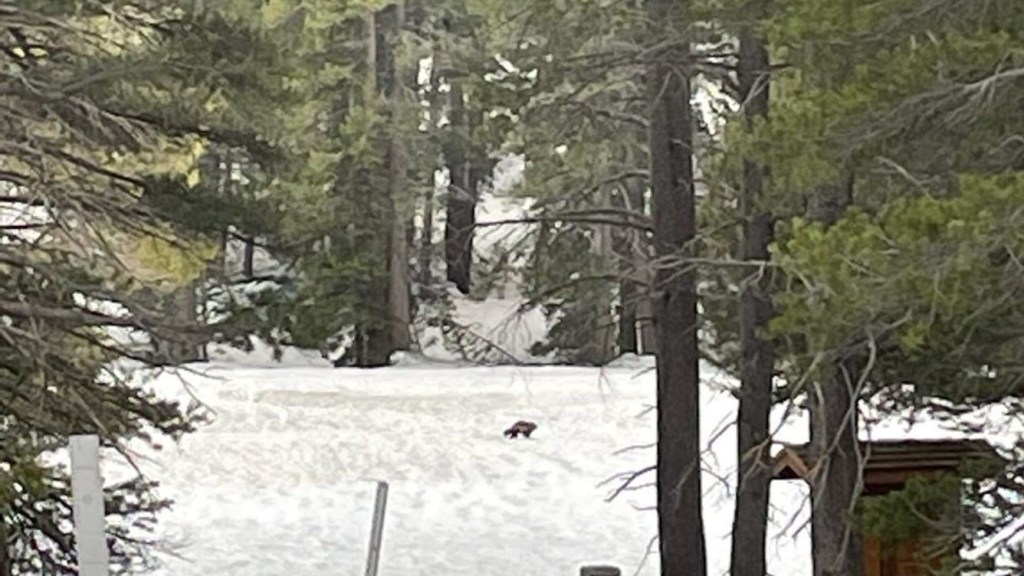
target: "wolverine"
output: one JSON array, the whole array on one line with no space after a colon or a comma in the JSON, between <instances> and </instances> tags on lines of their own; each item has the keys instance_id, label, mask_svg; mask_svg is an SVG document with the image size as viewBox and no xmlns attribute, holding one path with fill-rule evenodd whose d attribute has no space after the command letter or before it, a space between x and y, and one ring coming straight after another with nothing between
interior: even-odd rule
<instances>
[{"instance_id":1,"label":"wolverine","mask_svg":"<svg viewBox=\"0 0 1024 576\"><path fill-rule=\"evenodd\" d=\"M532 422L520 420L504 431L504 435L511 439L517 438L521 434L526 438L530 438L531 433L537 428L536 424Z\"/></svg>"}]
</instances>

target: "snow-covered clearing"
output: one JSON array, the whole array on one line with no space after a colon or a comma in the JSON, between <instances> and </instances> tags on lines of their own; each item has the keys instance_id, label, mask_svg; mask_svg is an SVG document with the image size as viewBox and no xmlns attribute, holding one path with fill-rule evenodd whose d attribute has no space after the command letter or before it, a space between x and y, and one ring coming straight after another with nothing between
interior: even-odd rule
<instances>
[{"instance_id":1,"label":"snow-covered clearing","mask_svg":"<svg viewBox=\"0 0 1024 576\"><path fill-rule=\"evenodd\" d=\"M605 502L616 482L599 485L606 478L652 464L653 450L615 451L654 440L654 415L644 409L654 401L654 377L641 360L607 369L548 367L459 367L420 364L369 371L329 368L313 357L291 352L282 364L227 359L193 367L205 373L165 374L153 383L163 394L189 398L183 379L195 395L217 412L216 420L179 444L143 458L143 467L163 483L161 493L178 501L174 509L162 516L160 534L181 558L167 556L161 575L319 576L323 574L361 575L367 550L375 478L391 482L381 565L381 576L440 573L452 576L575 575L581 563L604 562L619 564L628 575L638 568L657 527L654 511L637 509L653 504L653 489L645 488ZM706 392L704 436L715 441L705 474L707 534L713 575L727 570L731 502L720 476L733 468L733 429L721 433L721 423L730 421L733 402L725 392L713 392L713 377ZM808 573L806 530L795 539L774 528L771 554L774 573L798 576ZM776 524L788 522L803 500L800 486L777 485L774 503L787 509L776 515ZM519 418L535 420L540 427L531 440L508 441L500 432ZM645 562L640 574L657 574L656 553ZM111 459L109 470L121 468Z\"/></svg>"},{"instance_id":2,"label":"snow-covered clearing","mask_svg":"<svg viewBox=\"0 0 1024 576\"><path fill-rule=\"evenodd\" d=\"M657 547L643 560L657 528L649 477L611 503L605 499L621 481L601 482L654 463L650 446L654 439L654 376L649 359L629 359L605 369L544 366L477 367L403 359L400 365L379 370L334 369L315 354L289 350L282 363L274 363L264 349L246 357L237 352L221 353L214 362L163 375L149 383L162 394L188 401L193 395L217 412L214 422L157 454L138 447L143 468L162 483L161 494L177 501L174 509L162 516L159 535L174 554L165 554L160 576L306 576L363 574L376 479L391 483L380 572L382 576L441 573L451 576L560 576L576 574L581 563L612 563L623 567L625 574L658 574ZM734 400L724 388L736 383L704 366L703 408L705 523L711 575L727 574L735 463ZM810 575L806 489L796 481L773 484L769 553L771 574L791 576ZM500 432L517 419L531 419L541 426L531 439L509 441ZM932 420L914 424L913 438L946 437L956 435ZM907 437L907 427L897 420L872 426L873 438ZM803 441L806 422L798 418L779 427L777 440ZM127 467L113 456L105 463L109 479L116 479Z\"/></svg>"}]
</instances>

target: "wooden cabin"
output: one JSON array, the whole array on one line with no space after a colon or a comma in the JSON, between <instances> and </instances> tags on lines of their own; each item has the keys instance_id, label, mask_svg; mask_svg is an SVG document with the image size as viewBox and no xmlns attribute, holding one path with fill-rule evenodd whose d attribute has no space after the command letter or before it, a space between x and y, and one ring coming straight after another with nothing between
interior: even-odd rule
<instances>
[{"instance_id":1,"label":"wooden cabin","mask_svg":"<svg viewBox=\"0 0 1024 576\"><path fill-rule=\"evenodd\" d=\"M863 497L880 496L903 488L910 477L947 473L959 474L963 464L973 460L1000 461L999 457L987 442L975 440L886 440L861 443L861 453L866 455L863 476ZM937 568L941 563L941 558L935 558L928 562L922 561L920 540L885 542L866 534L863 538L864 576L927 576L930 572L928 568ZM809 482L814 463L809 456L809 445L784 445L773 459L773 479L780 480L800 479Z\"/></svg>"}]
</instances>

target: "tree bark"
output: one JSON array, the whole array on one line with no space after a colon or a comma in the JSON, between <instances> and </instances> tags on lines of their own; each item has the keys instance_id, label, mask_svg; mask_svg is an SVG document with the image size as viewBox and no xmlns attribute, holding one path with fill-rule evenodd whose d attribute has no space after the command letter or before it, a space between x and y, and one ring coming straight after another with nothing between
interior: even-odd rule
<instances>
[{"instance_id":1,"label":"tree bark","mask_svg":"<svg viewBox=\"0 0 1024 576\"><path fill-rule=\"evenodd\" d=\"M613 314L612 294L606 290L601 290L596 297L594 304L594 328L588 348L593 351L590 359L594 365L604 365L614 358L616 351L616 324ZM598 224L594 226L592 249L600 268L599 274L614 274L613 226L609 224ZM611 208L610 193L606 190L602 190L597 195L600 208Z\"/></svg>"},{"instance_id":2,"label":"tree bark","mask_svg":"<svg viewBox=\"0 0 1024 576\"><path fill-rule=\"evenodd\" d=\"M432 300L434 296L432 267L433 263L433 233L434 227L435 177L432 169L428 175L423 198L423 220L420 235L420 242L418 260L420 292L419 297L422 301ZM441 108L442 102L439 91L439 75L435 64L431 69L429 84L429 94L428 99L431 131L436 130L438 119L441 115Z\"/></svg>"},{"instance_id":3,"label":"tree bark","mask_svg":"<svg viewBox=\"0 0 1024 576\"><path fill-rule=\"evenodd\" d=\"M434 192L433 173L430 173L423 199L423 221L420 234L420 242L418 260L420 292L419 298L424 301L432 299L434 295L432 267L433 263L433 240Z\"/></svg>"},{"instance_id":4,"label":"tree bark","mask_svg":"<svg viewBox=\"0 0 1024 576\"><path fill-rule=\"evenodd\" d=\"M636 327L637 321L637 306L636 301L639 295L635 283L622 278L619 289L620 300L619 311L619 324L617 342L618 349L620 354L637 354L639 350ZM624 270L620 269L620 275Z\"/></svg>"},{"instance_id":5,"label":"tree bark","mask_svg":"<svg viewBox=\"0 0 1024 576\"><path fill-rule=\"evenodd\" d=\"M807 198L807 212L811 219L822 223L828 227L836 223L842 216L845 211L853 202L853 191L854 183L852 169L844 168L843 173L837 182L822 185Z\"/></svg>"},{"instance_id":6,"label":"tree bark","mask_svg":"<svg viewBox=\"0 0 1024 576\"><path fill-rule=\"evenodd\" d=\"M12 558L10 556L10 538L8 533L7 520L5 514L0 513L0 576L13 576ZM4 506L0 502L0 512L4 511Z\"/></svg>"},{"instance_id":7,"label":"tree bark","mask_svg":"<svg viewBox=\"0 0 1024 576\"><path fill-rule=\"evenodd\" d=\"M637 310L637 321L639 325L640 339L640 353L643 355L654 355L657 351L657 340L653 320L653 312L651 304L651 300L653 297L653 281L642 285L641 289L644 291L638 299Z\"/></svg>"},{"instance_id":8,"label":"tree bark","mask_svg":"<svg viewBox=\"0 0 1024 576\"><path fill-rule=\"evenodd\" d=\"M857 410L856 372L841 358L833 362L812 387L809 393L811 456L814 461L822 461L811 483L813 564L815 576L842 576L862 573L863 563L861 536L848 522L853 505L860 496L861 461L857 441L859 420ZM829 226L836 222L853 200L854 173L847 167L838 182L819 187L809 200L809 216Z\"/></svg>"},{"instance_id":9,"label":"tree bark","mask_svg":"<svg viewBox=\"0 0 1024 576\"><path fill-rule=\"evenodd\" d=\"M815 576L844 576L848 574L861 574L863 569L863 549L860 535L849 522L853 505L860 496L861 457L857 443L857 430L856 395L853 389L857 379L841 362L832 368L833 374L822 379L820 391L812 390L811 415L811 435L812 459L825 458L811 485L813 563Z\"/></svg>"},{"instance_id":10,"label":"tree bark","mask_svg":"<svg viewBox=\"0 0 1024 576\"><path fill-rule=\"evenodd\" d=\"M619 284L619 321L617 341L619 354L631 353L636 354L640 352L637 334L638 314L638 300L647 293L641 291L636 277L638 272L635 262L638 250L635 230L619 227L615 232L615 254L618 260ZM643 213L643 190L636 183L626 183L613 198L615 208Z\"/></svg>"},{"instance_id":11,"label":"tree bark","mask_svg":"<svg viewBox=\"0 0 1024 576\"><path fill-rule=\"evenodd\" d=\"M662 576L702 576L707 573L701 498L699 379L696 274L692 266L662 264L655 271L655 301L653 306L658 349L656 356L657 378L657 499L661 572ZM679 42L689 2L670 0L647 0L646 9L652 28L650 38L666 47L652 52L646 66L652 208L656 254L661 259L693 254L696 231L696 218L692 147L692 111L689 73L677 68L688 57L688 42Z\"/></svg>"},{"instance_id":12,"label":"tree bark","mask_svg":"<svg viewBox=\"0 0 1024 576\"><path fill-rule=\"evenodd\" d=\"M418 259L420 291L420 300L429 300L433 298L433 276L432 272L433 258L433 244L432 240L433 232L434 189L433 180L433 173L431 173L429 182L424 193L423 204L423 222L420 234L420 243Z\"/></svg>"},{"instance_id":13,"label":"tree bark","mask_svg":"<svg viewBox=\"0 0 1024 576\"><path fill-rule=\"evenodd\" d=\"M201 278L175 288L168 293L157 293L160 308L165 317L177 326L193 326L197 324L198 302L198 291ZM154 352L161 361L175 366L204 359L203 340L196 334L182 331L167 338L154 338Z\"/></svg>"},{"instance_id":14,"label":"tree bark","mask_svg":"<svg viewBox=\"0 0 1024 576\"><path fill-rule=\"evenodd\" d=\"M254 267L255 241L252 236L247 236L244 238L243 267L242 273L244 279L249 280L254 277Z\"/></svg>"},{"instance_id":15,"label":"tree bark","mask_svg":"<svg viewBox=\"0 0 1024 576\"><path fill-rule=\"evenodd\" d=\"M389 282L388 309L390 338L393 350L409 350L411 345L410 327L411 323L410 315L411 311L409 261L409 247L407 243L407 230L405 219L398 217L405 202L396 194L405 194L407 187L406 169L408 165L404 144L393 143L391 147L391 185L393 213L392 232L389 244Z\"/></svg>"},{"instance_id":16,"label":"tree bark","mask_svg":"<svg viewBox=\"0 0 1024 576\"><path fill-rule=\"evenodd\" d=\"M639 241L634 247L633 261L635 269L643 280L637 288L641 293L638 299L637 310L637 320L639 325L640 339L640 350L642 355L654 355L657 351L657 341L653 318L652 300L654 292L654 274L649 245ZM643 189L638 189L636 199L637 205L643 207L645 203L644 193Z\"/></svg>"},{"instance_id":17,"label":"tree bark","mask_svg":"<svg viewBox=\"0 0 1024 576\"><path fill-rule=\"evenodd\" d=\"M468 294L470 290L472 257L478 182L474 181L476 175L472 167L470 134L461 81L452 79L450 83L449 102L449 137L445 147L445 154L450 180L446 204L445 241L446 276L462 294Z\"/></svg>"},{"instance_id":18,"label":"tree bark","mask_svg":"<svg viewBox=\"0 0 1024 576\"><path fill-rule=\"evenodd\" d=\"M374 314L373 320L356 327L350 363L363 368L370 368L388 365L392 350L388 312L389 280L386 274L383 278L375 275L374 288L368 296L367 308ZM389 53L387 39L383 37L382 22L377 12L369 11L365 15L366 54L367 64L364 91L364 105L370 107L378 106L380 86L387 86L386 79ZM391 197L385 196L387 202L371 203L374 218L380 218L379 222L384 229L380 232L390 239L392 232L391 215L387 209ZM383 266L387 266L389 261L388 252L382 250ZM374 179L368 172L360 176L368 183ZM387 194L389 190L383 190L381 194Z\"/></svg>"},{"instance_id":19,"label":"tree bark","mask_svg":"<svg viewBox=\"0 0 1024 576\"><path fill-rule=\"evenodd\" d=\"M771 472L770 463L770 420L772 383L775 360L773 343L761 337L773 315L770 269L751 270L742 287L740 321L741 370L737 424L737 492L732 533L731 576L763 576L766 572L766 539ZM755 30L756 21L764 18L764 2L759 0L750 12L755 22L742 25L739 34L738 76L746 129L752 131L755 119L767 117L769 108L769 56L763 40ZM759 205L763 196L768 169L747 158L745 162L740 202L743 223L741 259L748 261L767 261L770 257L769 247L775 237L773 216Z\"/></svg>"},{"instance_id":20,"label":"tree bark","mask_svg":"<svg viewBox=\"0 0 1024 576\"><path fill-rule=\"evenodd\" d=\"M399 69L395 48L404 19L404 7L401 1L382 9L378 17L378 79L388 103L390 118L391 132L388 137L388 179L389 215L391 232L388 244L388 323L389 337L392 350L409 350L411 345L410 326L411 305L409 291L410 282L409 265L409 245L407 241L408 183L409 158L407 148L399 132L403 120L401 99L403 90L403 74Z\"/></svg>"}]
</instances>

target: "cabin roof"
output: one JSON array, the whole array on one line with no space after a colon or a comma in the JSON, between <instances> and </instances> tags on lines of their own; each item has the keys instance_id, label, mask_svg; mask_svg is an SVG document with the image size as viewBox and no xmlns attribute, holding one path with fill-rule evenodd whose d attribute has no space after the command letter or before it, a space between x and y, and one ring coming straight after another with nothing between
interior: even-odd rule
<instances>
[{"instance_id":1,"label":"cabin roof","mask_svg":"<svg viewBox=\"0 0 1024 576\"><path fill-rule=\"evenodd\" d=\"M859 443L861 453L867 455L864 470L865 475L884 472L902 474L948 471L956 471L964 461L976 459L985 460L1001 460L994 449L985 440L951 439L947 440L881 440ZM782 444L782 448L778 451L773 459L773 478L781 480L806 479L814 463L810 457L810 444Z\"/></svg>"}]
</instances>

